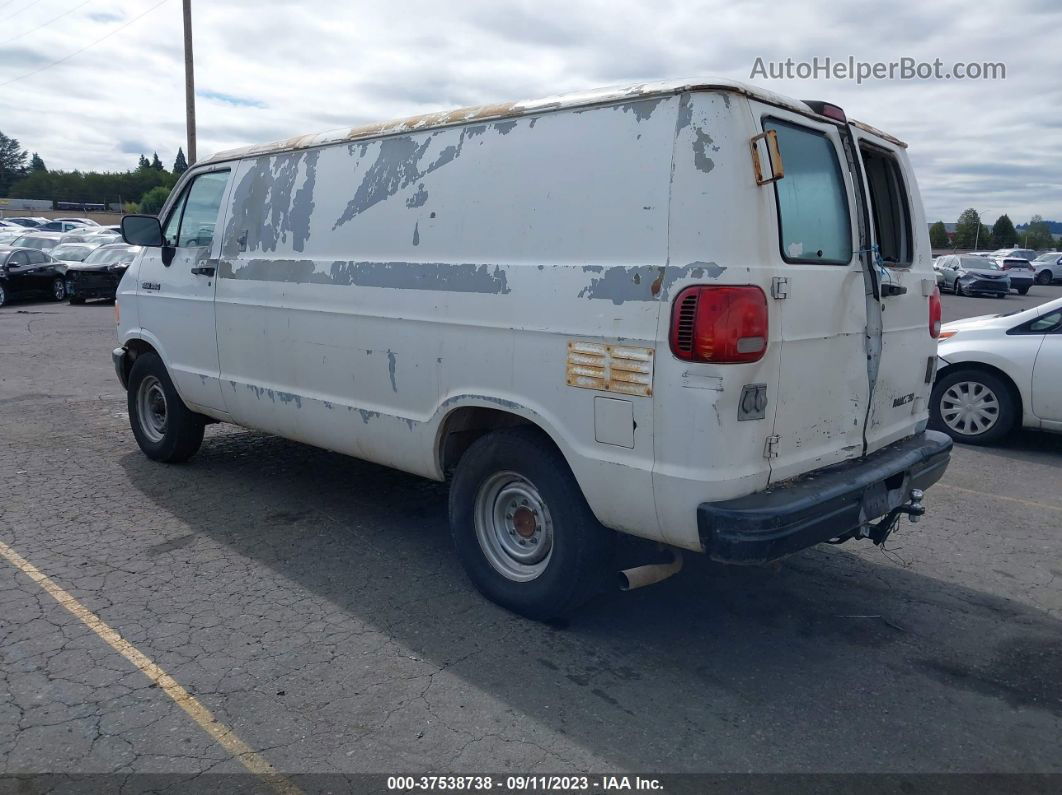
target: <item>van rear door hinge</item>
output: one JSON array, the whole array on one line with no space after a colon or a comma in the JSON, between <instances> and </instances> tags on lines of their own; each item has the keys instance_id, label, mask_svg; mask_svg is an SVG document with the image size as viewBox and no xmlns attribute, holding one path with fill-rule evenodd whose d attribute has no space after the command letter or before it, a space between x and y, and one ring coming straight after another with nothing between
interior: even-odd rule
<instances>
[{"instance_id":1,"label":"van rear door hinge","mask_svg":"<svg viewBox=\"0 0 1062 795\"><path fill-rule=\"evenodd\" d=\"M780 441L780 435L771 435L766 438L764 450L764 457L770 460L779 456L778 448Z\"/></svg>"},{"instance_id":2,"label":"van rear door hinge","mask_svg":"<svg viewBox=\"0 0 1062 795\"><path fill-rule=\"evenodd\" d=\"M773 277L771 285L771 296L776 299L783 299L788 298L789 292L789 279L786 277Z\"/></svg>"}]
</instances>

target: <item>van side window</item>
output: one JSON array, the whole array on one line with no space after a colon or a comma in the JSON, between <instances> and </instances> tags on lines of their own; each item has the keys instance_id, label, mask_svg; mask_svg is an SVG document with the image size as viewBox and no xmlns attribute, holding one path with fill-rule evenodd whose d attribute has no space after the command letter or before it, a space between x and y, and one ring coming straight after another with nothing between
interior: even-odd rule
<instances>
[{"instance_id":1,"label":"van side window","mask_svg":"<svg viewBox=\"0 0 1062 795\"><path fill-rule=\"evenodd\" d=\"M899 164L894 157L882 150L864 146L861 151L869 191L875 237L881 257L886 265L910 265L913 259L910 213L906 190Z\"/></svg>"},{"instance_id":2,"label":"van side window","mask_svg":"<svg viewBox=\"0 0 1062 795\"><path fill-rule=\"evenodd\" d=\"M185 190L171 209L170 214L166 222L163 233L164 240L167 246L172 246L176 245L177 236L184 205L189 191Z\"/></svg>"},{"instance_id":3,"label":"van side window","mask_svg":"<svg viewBox=\"0 0 1062 795\"><path fill-rule=\"evenodd\" d=\"M203 247L210 246L213 238L214 228L229 175L228 170L203 174L197 177L188 191L178 236L177 247Z\"/></svg>"},{"instance_id":4,"label":"van side window","mask_svg":"<svg viewBox=\"0 0 1062 795\"><path fill-rule=\"evenodd\" d=\"M763 128L776 131L785 174L783 178L774 183L779 217L781 254L788 263L805 263L849 264L853 251L847 194L836 149L825 134L790 123L768 119Z\"/></svg>"}]
</instances>

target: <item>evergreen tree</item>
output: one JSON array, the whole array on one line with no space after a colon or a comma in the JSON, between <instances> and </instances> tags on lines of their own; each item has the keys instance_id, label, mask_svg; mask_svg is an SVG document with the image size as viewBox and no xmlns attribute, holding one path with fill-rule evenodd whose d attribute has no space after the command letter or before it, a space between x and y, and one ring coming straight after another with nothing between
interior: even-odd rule
<instances>
[{"instance_id":1,"label":"evergreen tree","mask_svg":"<svg viewBox=\"0 0 1062 795\"><path fill-rule=\"evenodd\" d=\"M939 220L930 226L929 233L931 248L936 249L946 248L950 246L950 243L944 222Z\"/></svg>"},{"instance_id":2,"label":"evergreen tree","mask_svg":"<svg viewBox=\"0 0 1062 795\"><path fill-rule=\"evenodd\" d=\"M164 167L159 157L157 152L153 152L153 158L150 165L154 169L158 171L163 171Z\"/></svg>"},{"instance_id":3,"label":"evergreen tree","mask_svg":"<svg viewBox=\"0 0 1062 795\"><path fill-rule=\"evenodd\" d=\"M1034 215L1028 224L1024 233L1022 242L1024 247L1037 250L1051 248L1054 246L1054 236L1051 234L1049 224L1043 220L1042 216L1038 215Z\"/></svg>"},{"instance_id":4,"label":"evergreen tree","mask_svg":"<svg viewBox=\"0 0 1062 795\"><path fill-rule=\"evenodd\" d=\"M13 184L22 178L27 173L26 164L27 152L22 150L18 140L9 137L0 132L0 197L7 197Z\"/></svg>"},{"instance_id":5,"label":"evergreen tree","mask_svg":"<svg viewBox=\"0 0 1062 795\"><path fill-rule=\"evenodd\" d=\"M150 168L151 164L149 160L142 153L139 158L138 167L139 170L144 170Z\"/></svg>"},{"instance_id":6,"label":"evergreen tree","mask_svg":"<svg viewBox=\"0 0 1062 795\"><path fill-rule=\"evenodd\" d=\"M179 148L173 167L173 173L178 176L184 173L188 168L188 164L182 148Z\"/></svg>"},{"instance_id":7,"label":"evergreen tree","mask_svg":"<svg viewBox=\"0 0 1062 795\"><path fill-rule=\"evenodd\" d=\"M997 248L1009 247L1013 246L1017 238L1014 226L1008 215L1002 214L993 225L991 235L992 244Z\"/></svg>"},{"instance_id":8,"label":"evergreen tree","mask_svg":"<svg viewBox=\"0 0 1062 795\"><path fill-rule=\"evenodd\" d=\"M30 170L36 172L46 172L47 168L43 160L38 153L34 152L30 161Z\"/></svg>"}]
</instances>

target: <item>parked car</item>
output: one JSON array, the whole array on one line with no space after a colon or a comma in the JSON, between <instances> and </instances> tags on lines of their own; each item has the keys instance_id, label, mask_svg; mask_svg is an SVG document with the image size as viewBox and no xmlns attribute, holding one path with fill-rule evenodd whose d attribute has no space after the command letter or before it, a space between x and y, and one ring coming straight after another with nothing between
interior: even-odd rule
<instances>
[{"instance_id":1,"label":"parked car","mask_svg":"<svg viewBox=\"0 0 1062 795\"><path fill-rule=\"evenodd\" d=\"M1062 432L1062 302L1061 298L1021 312L971 318L944 324L938 354L938 370L931 400L931 425L947 433L955 440L973 444L988 444L998 441L1017 426Z\"/></svg>"},{"instance_id":2,"label":"parked car","mask_svg":"<svg viewBox=\"0 0 1062 795\"><path fill-rule=\"evenodd\" d=\"M610 564L616 530L734 563L766 562L821 542L886 538L901 513L922 514L921 491L944 474L952 443L945 434L925 430L942 303L931 279L928 230L904 143L848 118L837 106L791 100L730 80L649 85L450 112L315 137L307 148L283 142L223 153L194 164L176 185L159 216L125 216L125 241L146 246L119 284L116 372L127 389L131 431L147 457L174 463L195 454L209 419L234 422L439 480L452 474L450 521L459 559L482 593L513 610L543 619L562 615L619 578ZM622 574L628 586L659 580L679 563ZM865 179L848 180L848 154ZM849 216L850 206L862 207L868 224Z\"/></svg>"},{"instance_id":3,"label":"parked car","mask_svg":"<svg viewBox=\"0 0 1062 795\"><path fill-rule=\"evenodd\" d=\"M1007 295L1011 287L1010 277L998 263L991 259L969 255L944 255L934 260L933 267L938 274L938 284L960 295L968 295L983 294L1003 297Z\"/></svg>"},{"instance_id":4,"label":"parked car","mask_svg":"<svg viewBox=\"0 0 1062 795\"><path fill-rule=\"evenodd\" d=\"M73 223L83 226L92 227L98 227L99 223L96 221L88 218L72 217L63 217L54 219L55 220Z\"/></svg>"},{"instance_id":5,"label":"parked car","mask_svg":"<svg viewBox=\"0 0 1062 795\"><path fill-rule=\"evenodd\" d=\"M66 275L66 289L71 304L81 304L86 300L95 298L114 299L118 285L126 270L142 249L138 247L122 243L104 245L91 252L83 262L68 265Z\"/></svg>"},{"instance_id":6,"label":"parked car","mask_svg":"<svg viewBox=\"0 0 1062 795\"><path fill-rule=\"evenodd\" d=\"M100 246L91 244L79 243L72 243L62 242L49 252L52 257L57 260L66 263L77 263L81 262Z\"/></svg>"},{"instance_id":7,"label":"parked car","mask_svg":"<svg viewBox=\"0 0 1062 795\"><path fill-rule=\"evenodd\" d=\"M3 219L8 222L13 223L26 228L35 228L48 221L48 219L41 217L12 217L8 216Z\"/></svg>"},{"instance_id":8,"label":"parked car","mask_svg":"<svg viewBox=\"0 0 1062 795\"><path fill-rule=\"evenodd\" d=\"M1051 251L1039 255L1032 263L1034 270L1036 283L1044 285L1053 283L1053 281L1062 279L1062 252L1056 251Z\"/></svg>"},{"instance_id":9,"label":"parked car","mask_svg":"<svg viewBox=\"0 0 1062 795\"><path fill-rule=\"evenodd\" d=\"M995 260L1010 278L1010 287L1023 296L1027 294L1035 282L1035 272L1030 260L1020 257L1008 257Z\"/></svg>"},{"instance_id":10,"label":"parked car","mask_svg":"<svg viewBox=\"0 0 1062 795\"><path fill-rule=\"evenodd\" d=\"M1037 252L1031 249L1023 248L1010 248L1008 249L999 249L990 253L989 256L994 259L1001 260L1005 258L1019 258L1031 261L1037 257Z\"/></svg>"},{"instance_id":11,"label":"parked car","mask_svg":"<svg viewBox=\"0 0 1062 795\"><path fill-rule=\"evenodd\" d=\"M51 258L49 254L36 249L7 246L0 246L0 306L15 298L37 295L47 295L57 301L62 301L65 297L65 269L62 264Z\"/></svg>"},{"instance_id":12,"label":"parked car","mask_svg":"<svg viewBox=\"0 0 1062 795\"><path fill-rule=\"evenodd\" d=\"M45 251L49 251L60 243L62 237L61 233L34 230L23 234L12 241L11 245L15 247L30 248Z\"/></svg>"},{"instance_id":13,"label":"parked car","mask_svg":"<svg viewBox=\"0 0 1062 795\"><path fill-rule=\"evenodd\" d=\"M8 244L27 233L27 229L20 226L12 229L0 229L0 244Z\"/></svg>"},{"instance_id":14,"label":"parked car","mask_svg":"<svg viewBox=\"0 0 1062 795\"><path fill-rule=\"evenodd\" d=\"M85 228L84 224L70 220L54 219L46 222L38 226L37 230L42 231L66 233L72 230Z\"/></svg>"}]
</instances>

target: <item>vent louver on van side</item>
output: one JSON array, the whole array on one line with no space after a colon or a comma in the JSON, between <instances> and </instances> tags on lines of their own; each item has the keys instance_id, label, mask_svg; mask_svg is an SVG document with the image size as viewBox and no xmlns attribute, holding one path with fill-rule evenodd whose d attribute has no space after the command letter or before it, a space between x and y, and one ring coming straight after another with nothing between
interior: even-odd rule
<instances>
[{"instance_id":1,"label":"vent louver on van side","mask_svg":"<svg viewBox=\"0 0 1062 795\"><path fill-rule=\"evenodd\" d=\"M675 353L691 354L693 349L694 328L699 292L691 291L681 299L678 309L678 315L675 334Z\"/></svg>"}]
</instances>

